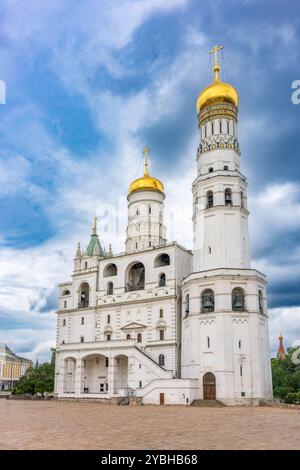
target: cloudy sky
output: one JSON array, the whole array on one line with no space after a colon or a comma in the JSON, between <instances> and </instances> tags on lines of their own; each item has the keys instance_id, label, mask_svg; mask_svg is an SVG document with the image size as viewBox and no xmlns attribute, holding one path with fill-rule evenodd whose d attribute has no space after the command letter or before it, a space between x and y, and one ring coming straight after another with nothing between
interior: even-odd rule
<instances>
[{"instance_id":1,"label":"cloudy sky","mask_svg":"<svg viewBox=\"0 0 300 470\"><path fill-rule=\"evenodd\" d=\"M0 79L6 83L6 103L0 105L0 336L14 351L32 358L47 359L55 338L56 284L70 277L77 241L88 244L93 217L97 214L103 246L112 243L114 252L123 251L126 216L126 196L129 183L142 172L142 148L147 144L151 147L151 171L165 183L168 237L192 249L191 185L196 173L195 155L198 140L195 102L199 91L212 80L208 52L216 43L226 46L221 57L223 78L235 85L239 92L239 133L242 171L248 176L252 261L254 266L267 274L269 283L270 334L272 351L276 350L278 333L283 333L287 345L300 338L300 132L300 106L292 103L292 82L300 78L300 59L299 36L300 14L298 0L288 1L262 0L113 0L0 0Z\"/></svg>"}]
</instances>

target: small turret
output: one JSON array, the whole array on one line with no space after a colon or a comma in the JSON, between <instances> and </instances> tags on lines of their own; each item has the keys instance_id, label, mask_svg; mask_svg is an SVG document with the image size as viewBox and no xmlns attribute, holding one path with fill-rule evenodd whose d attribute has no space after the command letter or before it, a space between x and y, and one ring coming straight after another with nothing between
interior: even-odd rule
<instances>
[{"instance_id":1,"label":"small turret","mask_svg":"<svg viewBox=\"0 0 300 470\"><path fill-rule=\"evenodd\" d=\"M280 333L279 340L279 346L277 354L277 358L280 360L281 360L285 359L286 355L285 349L283 343L283 337Z\"/></svg>"},{"instance_id":2,"label":"small turret","mask_svg":"<svg viewBox=\"0 0 300 470\"><path fill-rule=\"evenodd\" d=\"M79 259L82 255L80 246L80 242L78 242L77 249L75 256L75 259Z\"/></svg>"}]
</instances>

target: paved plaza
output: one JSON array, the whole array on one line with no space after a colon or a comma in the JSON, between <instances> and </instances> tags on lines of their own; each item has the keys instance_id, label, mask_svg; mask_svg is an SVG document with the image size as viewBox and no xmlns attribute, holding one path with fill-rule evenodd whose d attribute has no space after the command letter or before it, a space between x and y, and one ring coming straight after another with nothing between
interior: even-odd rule
<instances>
[{"instance_id":1,"label":"paved plaza","mask_svg":"<svg viewBox=\"0 0 300 470\"><path fill-rule=\"evenodd\" d=\"M1 424L0 449L175 449L179 450L190 449L300 449L300 409L234 407L214 408L205 408L170 406L117 406L98 403L2 400L0 402L0 420Z\"/></svg>"}]
</instances>

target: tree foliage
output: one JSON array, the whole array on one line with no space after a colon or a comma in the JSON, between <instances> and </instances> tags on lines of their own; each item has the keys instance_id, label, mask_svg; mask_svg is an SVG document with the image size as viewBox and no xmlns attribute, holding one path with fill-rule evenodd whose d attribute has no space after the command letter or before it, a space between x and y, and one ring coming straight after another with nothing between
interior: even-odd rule
<instances>
[{"instance_id":1,"label":"tree foliage","mask_svg":"<svg viewBox=\"0 0 300 470\"><path fill-rule=\"evenodd\" d=\"M292 360L292 355L296 349L289 348L286 354L286 358L284 359L273 358L271 361L272 367L273 389L274 397L283 400L288 403L296 403L300 402L300 364L295 364Z\"/></svg>"},{"instance_id":2,"label":"tree foliage","mask_svg":"<svg viewBox=\"0 0 300 470\"><path fill-rule=\"evenodd\" d=\"M12 393L16 395L21 395L28 394L33 395L40 394L43 396L47 393L53 392L54 388L55 357L55 350L52 350L52 355L50 363L36 364L28 369L26 373L20 380L17 385L13 390Z\"/></svg>"}]
</instances>

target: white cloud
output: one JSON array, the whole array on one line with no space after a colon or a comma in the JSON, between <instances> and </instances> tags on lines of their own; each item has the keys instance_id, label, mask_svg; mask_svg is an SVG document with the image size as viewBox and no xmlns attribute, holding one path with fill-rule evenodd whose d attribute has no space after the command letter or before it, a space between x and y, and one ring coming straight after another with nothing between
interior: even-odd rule
<instances>
[{"instance_id":1,"label":"white cloud","mask_svg":"<svg viewBox=\"0 0 300 470\"><path fill-rule=\"evenodd\" d=\"M300 307L293 307L289 308L277 308L269 310L269 324L270 342L270 346L272 357L276 355L278 348L278 338L281 333L284 337L284 344L286 348L291 346L293 342L300 339Z\"/></svg>"}]
</instances>

